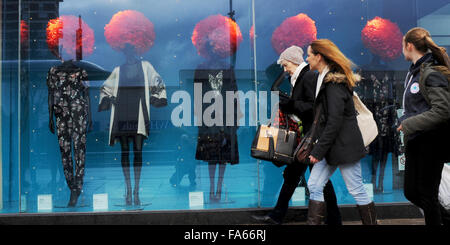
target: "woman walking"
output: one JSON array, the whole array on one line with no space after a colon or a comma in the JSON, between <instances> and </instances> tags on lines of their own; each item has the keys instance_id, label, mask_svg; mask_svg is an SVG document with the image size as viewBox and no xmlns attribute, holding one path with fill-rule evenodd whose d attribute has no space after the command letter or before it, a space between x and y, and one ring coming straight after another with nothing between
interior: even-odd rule
<instances>
[{"instance_id":1,"label":"woman walking","mask_svg":"<svg viewBox=\"0 0 450 245\"><path fill-rule=\"evenodd\" d=\"M309 157L311 163L314 164L308 182L310 193L307 224L314 225L321 224L325 209L323 190L325 185L335 171L339 167L347 188L350 193L356 201L363 224L368 225L373 225L377 223L374 203L367 194L363 184L360 161L366 154L361 132L358 127L354 105L352 97L355 84L360 80L360 76L351 72L352 63L339 49L332 41L325 39L320 39L312 42L308 49L308 56L307 60L311 69L319 72L316 89L316 99L314 105L314 110L316 114L320 106L321 112L316 137L317 141Z\"/></svg>"},{"instance_id":2,"label":"woman walking","mask_svg":"<svg viewBox=\"0 0 450 245\"><path fill-rule=\"evenodd\" d=\"M412 62L409 72L405 80L405 89L403 101L404 114L400 119L401 124L397 129L404 132L405 152L406 157L404 191L405 197L415 205L423 209L426 225L440 225L442 221L441 212L442 208L438 200L439 187L443 165L448 155L448 139L450 111L450 94L449 90L450 66L450 60L445 49L435 44L428 31L422 28L412 28L403 38L403 52L405 59Z\"/></svg>"}]
</instances>

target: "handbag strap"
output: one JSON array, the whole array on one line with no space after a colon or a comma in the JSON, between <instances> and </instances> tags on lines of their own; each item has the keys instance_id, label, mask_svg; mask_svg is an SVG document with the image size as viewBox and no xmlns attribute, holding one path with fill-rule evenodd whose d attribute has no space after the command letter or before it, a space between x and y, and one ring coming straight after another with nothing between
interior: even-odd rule
<instances>
[{"instance_id":1,"label":"handbag strap","mask_svg":"<svg viewBox=\"0 0 450 245\"><path fill-rule=\"evenodd\" d=\"M315 133L317 130L319 118L320 118L322 110L322 105L320 104L316 110L316 112L314 120L311 128L309 132L310 132L310 136L313 137L314 137Z\"/></svg>"}]
</instances>

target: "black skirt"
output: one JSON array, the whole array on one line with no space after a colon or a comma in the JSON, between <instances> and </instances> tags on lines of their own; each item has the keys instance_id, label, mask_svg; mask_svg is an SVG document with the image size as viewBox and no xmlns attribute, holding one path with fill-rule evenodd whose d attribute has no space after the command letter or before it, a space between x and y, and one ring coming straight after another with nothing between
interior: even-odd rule
<instances>
[{"instance_id":1,"label":"black skirt","mask_svg":"<svg viewBox=\"0 0 450 245\"><path fill-rule=\"evenodd\" d=\"M139 109L141 104L142 107L147 135L149 134L149 117L145 97L145 82L141 62L134 65L122 65L120 69L118 89L113 124L111 134L111 140L110 144L113 145L116 138L125 136L130 137L138 134L139 118Z\"/></svg>"},{"instance_id":2,"label":"black skirt","mask_svg":"<svg viewBox=\"0 0 450 245\"><path fill-rule=\"evenodd\" d=\"M238 149L237 136L235 127L224 127L223 126L224 130L218 129L221 127L208 127L210 128L200 127L197 141L196 158L197 160L201 160L210 163L217 163L226 164L224 163L239 164L239 154Z\"/></svg>"}]
</instances>

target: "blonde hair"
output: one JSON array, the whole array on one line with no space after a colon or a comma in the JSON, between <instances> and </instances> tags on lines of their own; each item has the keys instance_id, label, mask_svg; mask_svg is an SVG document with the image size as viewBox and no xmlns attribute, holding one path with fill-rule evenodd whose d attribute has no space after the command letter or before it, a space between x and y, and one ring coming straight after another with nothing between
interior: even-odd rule
<instances>
[{"instance_id":1,"label":"blonde hair","mask_svg":"<svg viewBox=\"0 0 450 245\"><path fill-rule=\"evenodd\" d=\"M404 39L405 43L410 43L414 45L414 46L419 52L426 53L431 50L433 57L437 60L440 65L445 66L450 69L450 59L447 53L445 48L437 45L432 39L430 33L426 29L419 27L415 27L410 30L405 34Z\"/></svg>"},{"instance_id":2,"label":"blonde hair","mask_svg":"<svg viewBox=\"0 0 450 245\"><path fill-rule=\"evenodd\" d=\"M349 88L355 87L357 81L353 74L352 68L354 65L352 61L345 56L333 42L327 39L319 39L312 42L310 46L312 51L315 55L320 54L324 59L327 64L331 70L335 70L342 73L346 76L347 80L347 84Z\"/></svg>"}]
</instances>

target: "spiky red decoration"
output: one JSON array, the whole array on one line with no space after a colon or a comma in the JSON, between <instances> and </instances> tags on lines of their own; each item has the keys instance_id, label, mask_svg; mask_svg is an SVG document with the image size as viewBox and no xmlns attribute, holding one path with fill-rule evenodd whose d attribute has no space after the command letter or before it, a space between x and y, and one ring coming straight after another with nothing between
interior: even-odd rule
<instances>
[{"instance_id":1,"label":"spiky red decoration","mask_svg":"<svg viewBox=\"0 0 450 245\"><path fill-rule=\"evenodd\" d=\"M402 49L402 40L403 36L397 24L394 23L389 20L378 17L373 18L375 19L369 20L361 33L361 36L364 46L370 50L373 54L378 56L382 59L386 61L390 61L396 59L401 55Z\"/></svg>"},{"instance_id":2,"label":"spiky red decoration","mask_svg":"<svg viewBox=\"0 0 450 245\"><path fill-rule=\"evenodd\" d=\"M28 40L29 32L29 28L27 23L23 20L21 20L20 31L20 35L21 41L20 39L21 44L27 44Z\"/></svg>"},{"instance_id":3,"label":"spiky red decoration","mask_svg":"<svg viewBox=\"0 0 450 245\"><path fill-rule=\"evenodd\" d=\"M61 16L55 19L51 19L48 23L46 31L47 33L47 43L49 48L54 54L58 54L58 48L61 44L63 49L68 55L75 56L77 48L76 37L77 30L79 29L79 17L73 16ZM82 45L83 56L85 57L93 53L94 45L95 41L94 32L84 21L81 21L82 37L81 45Z\"/></svg>"},{"instance_id":4,"label":"spiky red decoration","mask_svg":"<svg viewBox=\"0 0 450 245\"><path fill-rule=\"evenodd\" d=\"M117 51L120 51L124 48L126 43L133 45L137 54L145 54L153 46L156 36L153 23L142 13L134 10L127 10L123 11L120 11L114 15L110 21L105 27L104 33L106 40L113 49Z\"/></svg>"},{"instance_id":5,"label":"spiky red decoration","mask_svg":"<svg viewBox=\"0 0 450 245\"><path fill-rule=\"evenodd\" d=\"M192 42L197 49L198 54L203 57L208 58L216 56L222 58L228 57L236 52L243 39L240 29L236 22L229 18L221 15L213 15L215 16L210 16L196 24L191 38ZM208 49L208 42L211 47L212 55Z\"/></svg>"},{"instance_id":6,"label":"spiky red decoration","mask_svg":"<svg viewBox=\"0 0 450 245\"><path fill-rule=\"evenodd\" d=\"M281 25L275 29L272 35L272 41L271 39L272 46L279 55L287 48L293 45L295 45L303 48L310 44L313 41L317 39L317 29L315 25L315 21L311 19L308 15L301 13L295 16L290 17L283 21Z\"/></svg>"},{"instance_id":7,"label":"spiky red decoration","mask_svg":"<svg viewBox=\"0 0 450 245\"><path fill-rule=\"evenodd\" d=\"M251 43L253 46L255 35L255 29L253 24L252 26L249 33Z\"/></svg>"}]
</instances>

